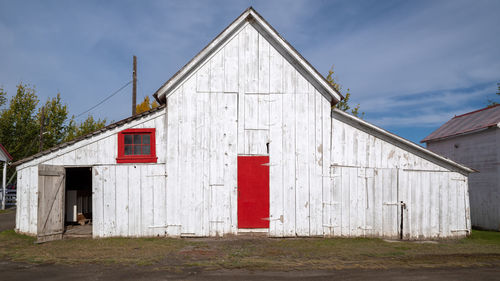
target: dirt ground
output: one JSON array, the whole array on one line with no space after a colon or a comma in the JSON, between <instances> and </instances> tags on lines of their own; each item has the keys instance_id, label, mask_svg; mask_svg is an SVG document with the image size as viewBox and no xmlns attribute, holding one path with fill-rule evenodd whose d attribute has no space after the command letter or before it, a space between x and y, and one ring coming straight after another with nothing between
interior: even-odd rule
<instances>
[{"instance_id":1,"label":"dirt ground","mask_svg":"<svg viewBox=\"0 0 500 281\"><path fill-rule=\"evenodd\" d=\"M378 239L271 239L264 238L184 239L148 238L71 239L35 245L34 238L13 233L15 210L0 213L0 247L0 280L199 280L385 280L500 280L500 232L474 232L471 238L458 240L427 243L403 242L391 243Z\"/></svg>"},{"instance_id":2,"label":"dirt ground","mask_svg":"<svg viewBox=\"0 0 500 281\"><path fill-rule=\"evenodd\" d=\"M0 215L0 232L5 230L14 229L15 225L15 214L16 216L15 209L13 208L9 209L5 209L7 210L1 212Z\"/></svg>"},{"instance_id":3,"label":"dirt ground","mask_svg":"<svg viewBox=\"0 0 500 281\"><path fill-rule=\"evenodd\" d=\"M466 268L434 268L374 270L298 271L263 271L229 270L203 271L191 269L184 272L174 273L168 271L156 270L150 267L118 266L106 266L91 264L73 266L48 264L49 265L38 265L0 261L0 269L2 280L51 280L55 281L80 280L107 280L111 281L142 280L271 280L275 281L284 280L378 280L388 281L395 280L438 280L442 281L453 280L471 280L475 281L486 280L500 280L500 268L496 267Z\"/></svg>"}]
</instances>

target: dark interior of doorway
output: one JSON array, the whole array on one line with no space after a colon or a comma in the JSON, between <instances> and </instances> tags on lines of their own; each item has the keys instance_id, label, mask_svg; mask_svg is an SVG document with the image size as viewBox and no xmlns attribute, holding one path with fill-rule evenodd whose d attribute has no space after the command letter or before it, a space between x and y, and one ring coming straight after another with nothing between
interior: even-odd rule
<instances>
[{"instance_id":1,"label":"dark interior of doorway","mask_svg":"<svg viewBox=\"0 0 500 281\"><path fill-rule=\"evenodd\" d=\"M75 167L73 168L66 168L66 180L65 184L66 188L65 195L65 236L92 236L92 167Z\"/></svg>"}]
</instances>

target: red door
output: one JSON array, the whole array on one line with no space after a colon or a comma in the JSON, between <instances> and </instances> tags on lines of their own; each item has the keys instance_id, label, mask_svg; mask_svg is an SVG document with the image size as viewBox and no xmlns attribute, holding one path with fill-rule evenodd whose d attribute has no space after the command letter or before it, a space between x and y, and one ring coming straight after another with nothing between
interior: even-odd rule
<instances>
[{"instance_id":1,"label":"red door","mask_svg":"<svg viewBox=\"0 0 500 281\"><path fill-rule=\"evenodd\" d=\"M269 156L238 156L238 228L269 228L269 166L264 164L269 164Z\"/></svg>"}]
</instances>

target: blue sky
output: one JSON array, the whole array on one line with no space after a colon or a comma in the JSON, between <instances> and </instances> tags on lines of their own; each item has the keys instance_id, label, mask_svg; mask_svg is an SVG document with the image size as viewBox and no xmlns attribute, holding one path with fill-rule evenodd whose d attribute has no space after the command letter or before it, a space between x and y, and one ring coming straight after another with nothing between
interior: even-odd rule
<instances>
[{"instance_id":1,"label":"blue sky","mask_svg":"<svg viewBox=\"0 0 500 281\"><path fill-rule=\"evenodd\" d=\"M343 88L350 88L353 103L360 103L368 121L415 142L419 141L454 115L484 107L489 99L495 99L496 83L500 81L500 1L310 1L306 0L284 1L0 1L0 86L11 95L15 93L15 86L20 82L34 85L42 101L60 92L71 113L76 115L86 110L130 80L131 76L132 55L138 55L138 100L153 93L246 8L251 5L324 75L333 64ZM129 116L131 109L130 100L131 86L91 112L95 116L116 121Z\"/></svg>"}]
</instances>

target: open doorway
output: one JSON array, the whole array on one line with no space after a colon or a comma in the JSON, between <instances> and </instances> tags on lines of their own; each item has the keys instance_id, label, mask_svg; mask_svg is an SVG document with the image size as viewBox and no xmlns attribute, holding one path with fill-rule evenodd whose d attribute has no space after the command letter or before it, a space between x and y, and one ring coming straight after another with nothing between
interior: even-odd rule
<instances>
[{"instance_id":1,"label":"open doorway","mask_svg":"<svg viewBox=\"0 0 500 281\"><path fill-rule=\"evenodd\" d=\"M65 197L65 212L64 216L65 222L65 230L64 235L66 236L81 237L92 236L92 167L76 167L74 168L66 168Z\"/></svg>"}]
</instances>

